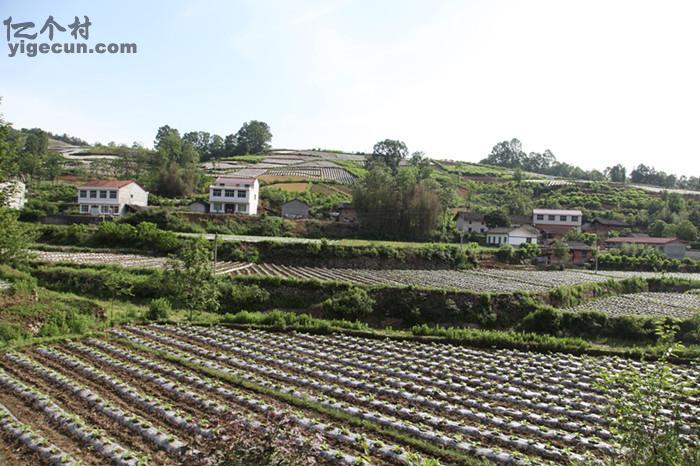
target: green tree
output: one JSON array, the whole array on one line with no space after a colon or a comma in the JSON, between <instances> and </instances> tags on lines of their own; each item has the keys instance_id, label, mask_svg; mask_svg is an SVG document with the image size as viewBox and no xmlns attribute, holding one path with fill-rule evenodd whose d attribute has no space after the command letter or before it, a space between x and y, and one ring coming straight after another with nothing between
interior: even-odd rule
<instances>
[{"instance_id":1,"label":"green tree","mask_svg":"<svg viewBox=\"0 0 700 466\"><path fill-rule=\"evenodd\" d=\"M569 256L569 247L567 243L561 240L556 240L552 247L552 254L562 263L568 262Z\"/></svg>"},{"instance_id":2,"label":"green tree","mask_svg":"<svg viewBox=\"0 0 700 466\"><path fill-rule=\"evenodd\" d=\"M185 243L178 254L168 262L168 266L165 275L165 282L170 286L176 303L181 307L189 310L189 319L192 320L194 312L201 311L215 311L218 307L219 290L214 273L212 252L205 241L190 241Z\"/></svg>"},{"instance_id":3,"label":"green tree","mask_svg":"<svg viewBox=\"0 0 700 466\"><path fill-rule=\"evenodd\" d=\"M18 221L18 212L9 208L0 207L0 264L10 264L17 265L23 263L30 257L29 248L36 236L36 231L32 228Z\"/></svg>"},{"instance_id":4,"label":"green tree","mask_svg":"<svg viewBox=\"0 0 700 466\"><path fill-rule=\"evenodd\" d=\"M688 220L684 220L676 226L675 234L679 239L687 241L695 241L698 237L698 229L693 223Z\"/></svg>"},{"instance_id":5,"label":"green tree","mask_svg":"<svg viewBox=\"0 0 700 466\"><path fill-rule=\"evenodd\" d=\"M500 227L507 227L511 225L510 218L507 212L502 209L494 209L484 215L484 221L489 228Z\"/></svg>"},{"instance_id":6,"label":"green tree","mask_svg":"<svg viewBox=\"0 0 700 466\"><path fill-rule=\"evenodd\" d=\"M370 163L374 163L377 162L382 163L391 169L395 173L397 172L401 161L407 158L408 152L407 146L403 141L397 140L386 139L376 143L373 148L373 151L370 157Z\"/></svg>"},{"instance_id":7,"label":"green tree","mask_svg":"<svg viewBox=\"0 0 700 466\"><path fill-rule=\"evenodd\" d=\"M270 148L270 142L272 138L272 134L269 125L263 121L252 120L244 123L235 136L234 155L255 154L262 153Z\"/></svg>"},{"instance_id":8,"label":"green tree","mask_svg":"<svg viewBox=\"0 0 700 466\"><path fill-rule=\"evenodd\" d=\"M363 288L356 287L352 287L347 290L337 293L332 297L323 302L323 310L327 317L351 320L360 320L372 314L375 302Z\"/></svg>"},{"instance_id":9,"label":"green tree","mask_svg":"<svg viewBox=\"0 0 700 466\"><path fill-rule=\"evenodd\" d=\"M619 164L605 169L605 175L610 181L615 182L623 183L627 181L626 169L623 165Z\"/></svg>"},{"instance_id":10,"label":"green tree","mask_svg":"<svg viewBox=\"0 0 700 466\"><path fill-rule=\"evenodd\" d=\"M623 464L633 466L675 466L700 464L700 448L683 438L682 429L688 423L682 416L681 403L687 398L698 394L697 386L690 379L674 374L670 360L674 352L683 346L674 340L678 327L658 324L657 329L660 355L656 362L645 366L631 365L619 372L606 370L601 373L601 382L597 385L611 401L612 415L611 429L622 445L621 458ZM695 420L695 425L691 425L691 430L700 427Z\"/></svg>"}]
</instances>

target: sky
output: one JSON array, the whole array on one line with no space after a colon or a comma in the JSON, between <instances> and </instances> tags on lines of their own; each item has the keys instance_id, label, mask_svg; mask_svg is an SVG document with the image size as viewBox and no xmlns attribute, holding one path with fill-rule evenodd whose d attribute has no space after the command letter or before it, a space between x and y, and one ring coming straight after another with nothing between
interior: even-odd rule
<instances>
[{"instance_id":1,"label":"sky","mask_svg":"<svg viewBox=\"0 0 700 466\"><path fill-rule=\"evenodd\" d=\"M53 54L9 57L6 28L2 26L0 61L0 113L16 127L36 127L77 136L92 142L140 143L151 147L157 128L165 123L182 131L201 130L226 136L253 118L271 125L274 148L316 148L370 151L374 143L385 138L404 140L411 151L421 150L431 157L475 161L485 158L496 143L518 137L526 152L550 149L560 160L590 169L621 163L629 168L643 163L671 173L700 176L700 147L696 143L700 122L700 62L698 58L700 1L589 0L499 0L457 1L419 0L170 1L160 0L50 1L0 0L0 17L17 22L34 21L37 33L50 14L63 27L86 14L91 22L88 43L137 43L137 54ZM74 42L68 31L54 35L54 42ZM45 32L34 42L50 42Z\"/></svg>"}]
</instances>

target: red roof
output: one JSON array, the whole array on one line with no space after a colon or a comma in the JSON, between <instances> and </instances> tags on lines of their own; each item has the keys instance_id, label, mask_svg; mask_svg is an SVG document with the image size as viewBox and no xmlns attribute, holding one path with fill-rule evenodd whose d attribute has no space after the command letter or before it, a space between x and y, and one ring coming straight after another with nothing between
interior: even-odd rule
<instances>
[{"instance_id":1,"label":"red roof","mask_svg":"<svg viewBox=\"0 0 700 466\"><path fill-rule=\"evenodd\" d=\"M91 187L100 188L120 188L136 182L132 180L93 180L87 182L79 187L82 188L93 188Z\"/></svg>"},{"instance_id":2,"label":"red roof","mask_svg":"<svg viewBox=\"0 0 700 466\"><path fill-rule=\"evenodd\" d=\"M674 237L616 237L614 238L610 238L605 241L606 243L615 244L649 244L660 245L667 244L672 242L681 241Z\"/></svg>"}]
</instances>

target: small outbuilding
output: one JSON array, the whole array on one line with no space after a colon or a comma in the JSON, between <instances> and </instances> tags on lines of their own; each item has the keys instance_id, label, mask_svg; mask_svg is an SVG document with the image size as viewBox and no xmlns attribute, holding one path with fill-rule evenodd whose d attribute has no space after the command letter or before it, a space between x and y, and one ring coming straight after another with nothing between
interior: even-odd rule
<instances>
[{"instance_id":1,"label":"small outbuilding","mask_svg":"<svg viewBox=\"0 0 700 466\"><path fill-rule=\"evenodd\" d=\"M190 212L199 213L208 213L209 211L210 204L208 202L202 201L195 201L188 205L188 209Z\"/></svg>"},{"instance_id":2,"label":"small outbuilding","mask_svg":"<svg viewBox=\"0 0 700 466\"><path fill-rule=\"evenodd\" d=\"M309 218L309 214L310 206L306 203L297 199L293 199L281 205L281 216L285 218L294 219L305 219Z\"/></svg>"},{"instance_id":3,"label":"small outbuilding","mask_svg":"<svg viewBox=\"0 0 700 466\"><path fill-rule=\"evenodd\" d=\"M538 230L530 225L523 225L515 227L501 227L490 229L487 234L487 239L486 241L488 245L499 246L507 244L514 246L518 246L525 243L537 244L540 234Z\"/></svg>"}]
</instances>

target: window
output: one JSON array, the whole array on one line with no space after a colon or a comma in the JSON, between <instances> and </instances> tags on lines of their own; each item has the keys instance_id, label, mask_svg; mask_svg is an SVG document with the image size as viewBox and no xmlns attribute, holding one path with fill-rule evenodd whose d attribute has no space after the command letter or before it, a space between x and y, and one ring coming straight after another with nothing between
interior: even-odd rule
<instances>
[{"instance_id":1,"label":"window","mask_svg":"<svg viewBox=\"0 0 700 466\"><path fill-rule=\"evenodd\" d=\"M213 204L213 210L219 211L220 209L221 211L221 203L216 202L214 203Z\"/></svg>"},{"instance_id":2,"label":"window","mask_svg":"<svg viewBox=\"0 0 700 466\"><path fill-rule=\"evenodd\" d=\"M472 232L472 228L470 227L469 226L467 230L469 230L467 231L471 233Z\"/></svg>"},{"instance_id":3,"label":"window","mask_svg":"<svg viewBox=\"0 0 700 466\"><path fill-rule=\"evenodd\" d=\"M542 214L537 214L536 219L540 221L544 220L544 215Z\"/></svg>"},{"instance_id":4,"label":"window","mask_svg":"<svg viewBox=\"0 0 700 466\"><path fill-rule=\"evenodd\" d=\"M567 221L567 216L565 215L561 215L560 217L560 221L565 222Z\"/></svg>"},{"instance_id":5,"label":"window","mask_svg":"<svg viewBox=\"0 0 700 466\"><path fill-rule=\"evenodd\" d=\"M484 228L480 228L480 233L484 233Z\"/></svg>"},{"instance_id":6,"label":"window","mask_svg":"<svg viewBox=\"0 0 700 466\"><path fill-rule=\"evenodd\" d=\"M237 197L240 198L245 198L246 196L246 191L244 190L238 190L237 193Z\"/></svg>"},{"instance_id":7,"label":"window","mask_svg":"<svg viewBox=\"0 0 700 466\"><path fill-rule=\"evenodd\" d=\"M89 211L89 205L83 204L80 207L81 214L82 213L88 213Z\"/></svg>"},{"instance_id":8,"label":"window","mask_svg":"<svg viewBox=\"0 0 700 466\"><path fill-rule=\"evenodd\" d=\"M215 197L220 197L221 195L222 190L220 189L213 189L212 191L212 195Z\"/></svg>"},{"instance_id":9,"label":"window","mask_svg":"<svg viewBox=\"0 0 700 466\"><path fill-rule=\"evenodd\" d=\"M109 194L109 198L112 199L116 199L117 197L117 191L110 191Z\"/></svg>"},{"instance_id":10,"label":"window","mask_svg":"<svg viewBox=\"0 0 700 466\"><path fill-rule=\"evenodd\" d=\"M109 210L109 206L103 205L101 207L101 213L108 213L110 209Z\"/></svg>"},{"instance_id":11,"label":"window","mask_svg":"<svg viewBox=\"0 0 700 466\"><path fill-rule=\"evenodd\" d=\"M249 184L245 184L244 187L248 188L251 186Z\"/></svg>"},{"instance_id":12,"label":"window","mask_svg":"<svg viewBox=\"0 0 700 466\"><path fill-rule=\"evenodd\" d=\"M99 194L100 194L100 198L102 199L106 199L107 197L107 191L103 191L101 190Z\"/></svg>"},{"instance_id":13,"label":"window","mask_svg":"<svg viewBox=\"0 0 700 466\"><path fill-rule=\"evenodd\" d=\"M532 238L528 237L527 239L526 237L526 243L530 243L528 244L532 243Z\"/></svg>"},{"instance_id":14,"label":"window","mask_svg":"<svg viewBox=\"0 0 700 466\"><path fill-rule=\"evenodd\" d=\"M548 215L548 220L551 221L555 221L556 216L554 215Z\"/></svg>"},{"instance_id":15,"label":"window","mask_svg":"<svg viewBox=\"0 0 700 466\"><path fill-rule=\"evenodd\" d=\"M79 197L82 198L87 198L87 190L80 190Z\"/></svg>"},{"instance_id":16,"label":"window","mask_svg":"<svg viewBox=\"0 0 700 466\"><path fill-rule=\"evenodd\" d=\"M90 198L97 198L97 190L90 190Z\"/></svg>"},{"instance_id":17,"label":"window","mask_svg":"<svg viewBox=\"0 0 700 466\"><path fill-rule=\"evenodd\" d=\"M578 222L579 218L580 217L572 215L571 217L571 221L574 222Z\"/></svg>"},{"instance_id":18,"label":"window","mask_svg":"<svg viewBox=\"0 0 700 466\"><path fill-rule=\"evenodd\" d=\"M231 190L227 189L225 191L225 197L234 197L235 195L235 190Z\"/></svg>"},{"instance_id":19,"label":"window","mask_svg":"<svg viewBox=\"0 0 700 466\"><path fill-rule=\"evenodd\" d=\"M239 212L247 212L247 205L245 204L241 204L237 207L239 207Z\"/></svg>"}]
</instances>

